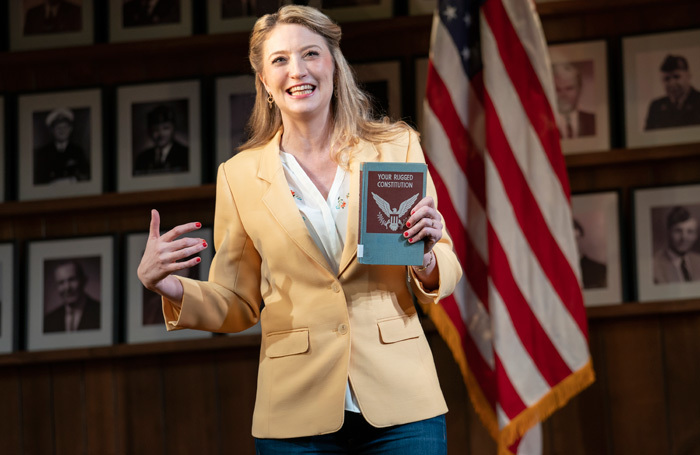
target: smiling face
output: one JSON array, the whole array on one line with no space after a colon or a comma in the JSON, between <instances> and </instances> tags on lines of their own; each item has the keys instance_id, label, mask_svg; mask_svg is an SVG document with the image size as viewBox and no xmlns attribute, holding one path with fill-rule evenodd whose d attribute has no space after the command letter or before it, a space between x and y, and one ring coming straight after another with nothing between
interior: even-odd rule
<instances>
[{"instance_id":1,"label":"smiling face","mask_svg":"<svg viewBox=\"0 0 700 455\"><path fill-rule=\"evenodd\" d=\"M691 84L690 83L690 74L688 70L680 69L676 69L674 70L662 73L662 80L666 93L673 102L677 102L685 96L689 92Z\"/></svg>"},{"instance_id":2,"label":"smiling face","mask_svg":"<svg viewBox=\"0 0 700 455\"><path fill-rule=\"evenodd\" d=\"M58 293L61 298L63 303L69 305L75 305L80 299L83 293L84 281L74 263L67 263L57 267L55 270L55 279L58 289Z\"/></svg>"},{"instance_id":3,"label":"smiling face","mask_svg":"<svg viewBox=\"0 0 700 455\"><path fill-rule=\"evenodd\" d=\"M295 24L279 24L272 30L263 47L263 68L260 77L266 89L272 96L282 115L283 120L309 120L320 117L324 118L330 116L330 103L334 88L334 62L330 51L324 38L303 26Z\"/></svg>"}]
</instances>

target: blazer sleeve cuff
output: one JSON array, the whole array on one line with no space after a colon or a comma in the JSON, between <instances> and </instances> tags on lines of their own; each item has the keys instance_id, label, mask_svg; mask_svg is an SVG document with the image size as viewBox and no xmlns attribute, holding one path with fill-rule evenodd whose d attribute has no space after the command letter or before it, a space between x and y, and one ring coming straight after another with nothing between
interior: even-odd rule
<instances>
[{"instance_id":1,"label":"blazer sleeve cuff","mask_svg":"<svg viewBox=\"0 0 700 455\"><path fill-rule=\"evenodd\" d=\"M192 280L184 277L176 276L183 286L183 298L181 303L174 302L164 297L162 299L162 304L166 327L168 331L181 329L191 327L193 323L194 316L190 310L193 305L198 301L202 301L202 294L198 285Z\"/></svg>"}]
</instances>

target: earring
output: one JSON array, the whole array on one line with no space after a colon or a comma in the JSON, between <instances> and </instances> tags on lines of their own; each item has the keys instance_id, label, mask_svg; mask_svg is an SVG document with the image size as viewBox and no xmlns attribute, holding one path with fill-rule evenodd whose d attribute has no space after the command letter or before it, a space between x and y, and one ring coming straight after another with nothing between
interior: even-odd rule
<instances>
[{"instance_id":1,"label":"earring","mask_svg":"<svg viewBox=\"0 0 700 455\"><path fill-rule=\"evenodd\" d=\"M267 100L269 107L269 109L272 109L274 104L274 100L271 94L269 93L268 92L268 96Z\"/></svg>"}]
</instances>

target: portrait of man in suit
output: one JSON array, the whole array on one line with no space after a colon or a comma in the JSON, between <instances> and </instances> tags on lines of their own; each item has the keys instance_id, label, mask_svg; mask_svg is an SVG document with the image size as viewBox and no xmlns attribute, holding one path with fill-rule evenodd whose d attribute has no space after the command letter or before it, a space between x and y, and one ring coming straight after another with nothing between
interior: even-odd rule
<instances>
[{"instance_id":1,"label":"portrait of man in suit","mask_svg":"<svg viewBox=\"0 0 700 455\"><path fill-rule=\"evenodd\" d=\"M681 282L690 282L700 280L700 254L697 250L698 246L698 217L692 214L688 207L680 206L674 206L667 214L665 222L665 246L654 253L653 262L653 271L654 283L659 284Z\"/></svg>"},{"instance_id":2,"label":"portrait of man in suit","mask_svg":"<svg viewBox=\"0 0 700 455\"><path fill-rule=\"evenodd\" d=\"M580 222L574 219L574 229L577 246L579 252L583 289L602 288L607 287L607 264L590 258L586 250L584 241L585 233L583 226Z\"/></svg>"},{"instance_id":3,"label":"portrait of man in suit","mask_svg":"<svg viewBox=\"0 0 700 455\"><path fill-rule=\"evenodd\" d=\"M152 145L138 153L134 161L133 176L163 173L187 172L189 168L189 148L176 139L176 113L172 106L164 104L158 104L146 114L148 136Z\"/></svg>"},{"instance_id":4,"label":"portrait of man in suit","mask_svg":"<svg viewBox=\"0 0 700 455\"><path fill-rule=\"evenodd\" d=\"M82 1L50 0L44 0L41 4L31 7L26 11L23 30L25 36L32 35L50 34L72 32L77 32L82 30L82 16L81 5ZM25 4L30 3L25 1Z\"/></svg>"},{"instance_id":5,"label":"portrait of man in suit","mask_svg":"<svg viewBox=\"0 0 700 455\"><path fill-rule=\"evenodd\" d=\"M84 150L72 137L74 129L75 116L73 110L62 107L49 112L44 121L48 134L44 131L35 131L35 142L39 142L48 136L49 140L34 149L34 185L40 185L50 184L59 181L83 181L90 180L90 167L88 158ZM84 109L84 114L89 117L89 109ZM44 113L36 113L37 118L41 117Z\"/></svg>"},{"instance_id":6,"label":"portrait of man in suit","mask_svg":"<svg viewBox=\"0 0 700 455\"><path fill-rule=\"evenodd\" d=\"M126 0L123 5L123 27L134 27L167 24L179 23L181 19L180 4L180 0Z\"/></svg>"},{"instance_id":7,"label":"portrait of man in suit","mask_svg":"<svg viewBox=\"0 0 700 455\"><path fill-rule=\"evenodd\" d=\"M58 306L45 313L43 324L43 333L66 332L100 329L101 306L100 301L90 296L86 291L88 280L83 267L79 261L70 259L61 261L47 261L45 268L47 274L51 270L51 279L47 280L49 285L53 285L55 289L45 289L45 295L56 295L58 299ZM49 304L56 304L47 298L45 302L45 308Z\"/></svg>"},{"instance_id":8,"label":"portrait of man in suit","mask_svg":"<svg viewBox=\"0 0 700 455\"><path fill-rule=\"evenodd\" d=\"M700 125L700 92L691 85L691 74L688 62L684 56L668 54L660 66L661 79L667 96L658 98L652 101L649 107L646 119L645 130L696 125Z\"/></svg>"},{"instance_id":9,"label":"portrait of man in suit","mask_svg":"<svg viewBox=\"0 0 700 455\"><path fill-rule=\"evenodd\" d=\"M556 119L561 138L568 139L581 137L592 136L596 134L595 115L593 112L589 112L582 110L579 106L583 85L583 79L579 69L574 63L567 62L563 63L555 63L552 67L557 99L557 108Z\"/></svg>"}]
</instances>

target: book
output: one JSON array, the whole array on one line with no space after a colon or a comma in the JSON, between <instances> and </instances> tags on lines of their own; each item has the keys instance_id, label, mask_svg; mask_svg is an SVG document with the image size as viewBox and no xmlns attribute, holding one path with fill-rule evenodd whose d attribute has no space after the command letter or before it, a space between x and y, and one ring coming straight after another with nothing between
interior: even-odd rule
<instances>
[{"instance_id":1,"label":"book","mask_svg":"<svg viewBox=\"0 0 700 455\"><path fill-rule=\"evenodd\" d=\"M423 163L379 162L363 162L360 168L360 220L357 255L359 262L363 264L404 265L422 265L424 253L424 242L420 241L412 244L402 235L407 228L405 224L409 217L414 206L425 196L426 186L427 166Z\"/></svg>"}]
</instances>

